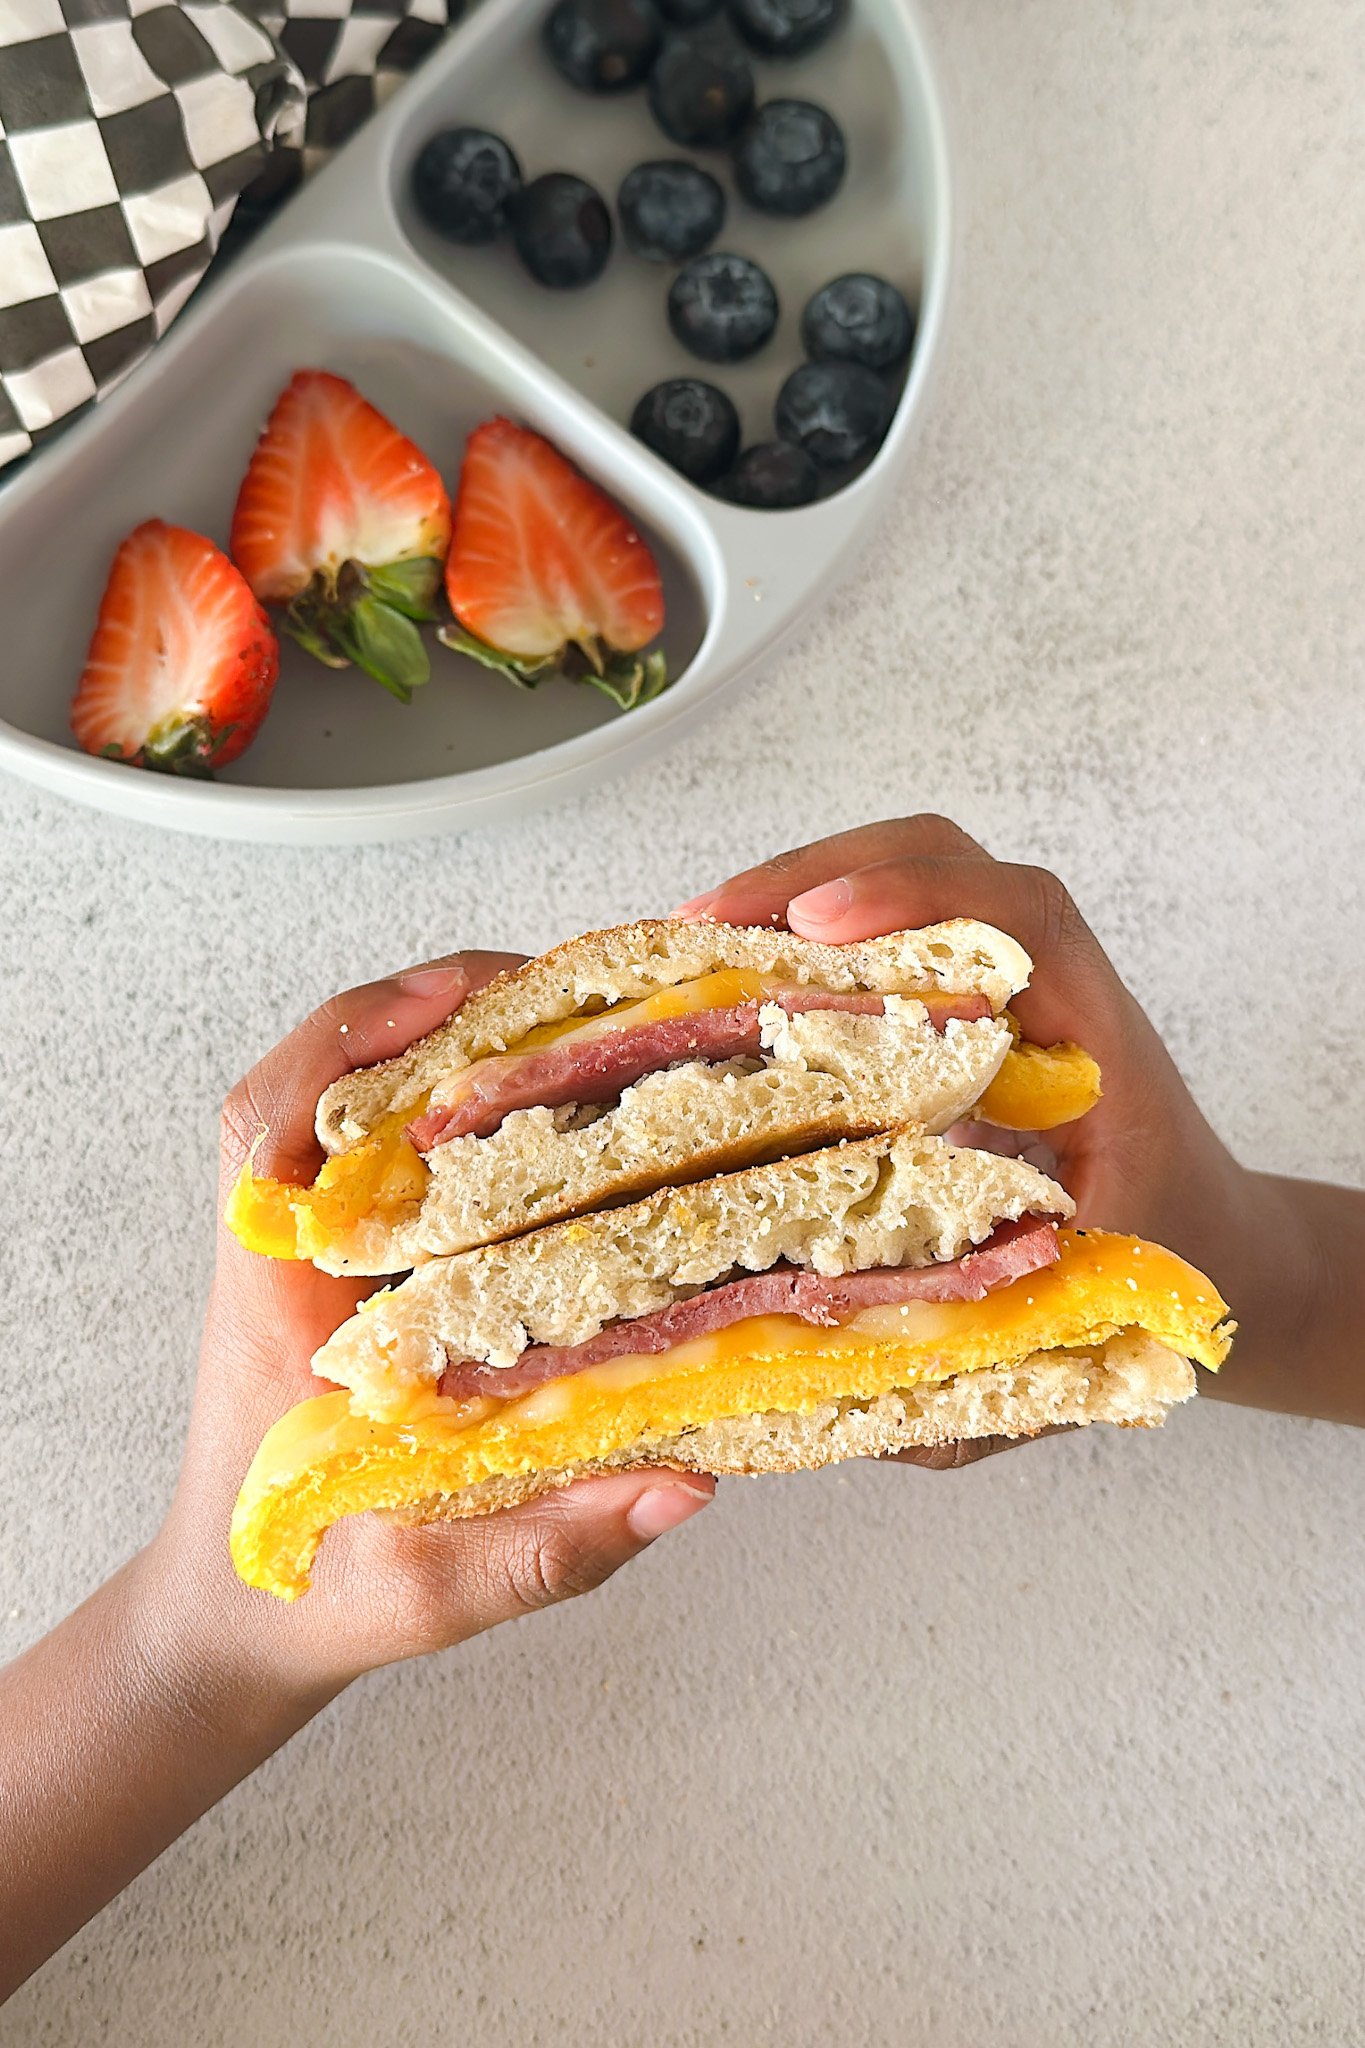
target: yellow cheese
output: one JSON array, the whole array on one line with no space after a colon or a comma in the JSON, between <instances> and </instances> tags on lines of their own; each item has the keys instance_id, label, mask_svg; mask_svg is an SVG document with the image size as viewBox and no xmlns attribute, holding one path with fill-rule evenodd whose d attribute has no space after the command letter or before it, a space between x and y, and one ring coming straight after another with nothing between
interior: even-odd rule
<instances>
[{"instance_id":1,"label":"yellow cheese","mask_svg":"<svg viewBox=\"0 0 1365 2048\"><path fill-rule=\"evenodd\" d=\"M496 1057L511 1058L569 1037L589 1039L606 1031L627 1029L672 1017L738 1006L761 998L765 991L765 978L755 970L727 969L668 987L645 999L627 999L586 1018L578 1014L534 1028Z\"/></svg>"},{"instance_id":2,"label":"yellow cheese","mask_svg":"<svg viewBox=\"0 0 1365 2048\"><path fill-rule=\"evenodd\" d=\"M869 1400L894 1389L1021 1361L1035 1351L1094 1345L1134 1326L1214 1370L1231 1342L1225 1303L1204 1277L1173 1254L1130 1237L1062 1230L1059 1261L977 1301L868 1310L831 1330L788 1316L757 1317L659 1354L616 1359L504 1402L430 1406L395 1425L354 1415L345 1392L322 1395L293 1409L268 1433L246 1478L231 1524L233 1561L244 1580L290 1599L307 1589L309 1567L325 1529L344 1515L372 1508L407 1508L497 1475L557 1469L722 1419L775 1410L804 1413L830 1400Z\"/></svg>"}]
</instances>

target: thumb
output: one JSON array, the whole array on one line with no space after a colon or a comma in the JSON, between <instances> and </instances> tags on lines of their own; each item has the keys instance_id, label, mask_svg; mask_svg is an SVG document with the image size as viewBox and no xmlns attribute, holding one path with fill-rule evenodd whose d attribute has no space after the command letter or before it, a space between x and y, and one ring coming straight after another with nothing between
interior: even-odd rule
<instances>
[{"instance_id":1,"label":"thumb","mask_svg":"<svg viewBox=\"0 0 1365 2048\"><path fill-rule=\"evenodd\" d=\"M661 1536L691 1518L713 1499L714 1477L657 1468L583 1480L496 1518L488 1529L502 1540L493 1604L481 1628L595 1589L623 1565Z\"/></svg>"},{"instance_id":2,"label":"thumb","mask_svg":"<svg viewBox=\"0 0 1365 2048\"><path fill-rule=\"evenodd\" d=\"M659 1468L595 1476L501 1512L440 1523L410 1526L370 1515L350 1519L323 1547L313 1585L354 1617L360 1610L383 1623L363 1632L372 1637L364 1665L386 1663L452 1645L503 1622L592 1590L661 1536L690 1519L713 1499L714 1477Z\"/></svg>"}]
</instances>

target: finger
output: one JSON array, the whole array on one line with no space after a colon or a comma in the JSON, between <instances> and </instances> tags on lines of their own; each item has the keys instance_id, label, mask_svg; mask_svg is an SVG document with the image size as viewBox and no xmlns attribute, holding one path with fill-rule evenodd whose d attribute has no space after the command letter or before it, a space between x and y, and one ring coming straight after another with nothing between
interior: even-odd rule
<instances>
[{"instance_id":1,"label":"finger","mask_svg":"<svg viewBox=\"0 0 1365 2048\"><path fill-rule=\"evenodd\" d=\"M999 1435L960 1440L933 1446L918 1446L890 1454L886 1461L913 1465L928 1470L958 1470L1005 1451L1060 1434L1071 1433L1078 1425L1047 1425L1030 1435L1016 1438Z\"/></svg>"},{"instance_id":2,"label":"finger","mask_svg":"<svg viewBox=\"0 0 1365 2048\"><path fill-rule=\"evenodd\" d=\"M788 851L745 871L679 908L673 915L686 918L704 917L738 924L783 924L790 899L822 882L896 856L982 854L983 848L949 819L928 813L870 824Z\"/></svg>"},{"instance_id":3,"label":"finger","mask_svg":"<svg viewBox=\"0 0 1365 2048\"><path fill-rule=\"evenodd\" d=\"M371 1646L376 1662L441 1648L502 1622L592 1590L660 1537L696 1516L714 1497L714 1478L662 1468L591 1477L502 1513L422 1526L402 1526L366 1515L344 1525L323 1546L313 1590L355 1612L356 1604L380 1586L383 1638Z\"/></svg>"},{"instance_id":4,"label":"finger","mask_svg":"<svg viewBox=\"0 0 1365 2048\"><path fill-rule=\"evenodd\" d=\"M251 1148L259 1142L255 1169L276 1178L307 1183L313 1178L323 1158L314 1133L315 1106L328 1085L352 1070L392 1057L448 1019L472 993L500 972L519 965L525 956L511 953L464 952L417 966L331 997L267 1055L232 1089L223 1110L221 1161L224 1186L231 1186Z\"/></svg>"},{"instance_id":5,"label":"finger","mask_svg":"<svg viewBox=\"0 0 1365 2048\"><path fill-rule=\"evenodd\" d=\"M986 856L901 856L842 874L792 898L786 909L790 928L801 936L840 944L956 917L977 918L1011 934L1031 956L1035 968L1031 986L1010 1005L1026 1034L1043 1045L1072 1037L1085 1044L1104 1063L1104 1047L1091 1042L1109 1019L1115 1029L1128 1030L1135 1005L1063 885L1044 869L998 862Z\"/></svg>"}]
</instances>

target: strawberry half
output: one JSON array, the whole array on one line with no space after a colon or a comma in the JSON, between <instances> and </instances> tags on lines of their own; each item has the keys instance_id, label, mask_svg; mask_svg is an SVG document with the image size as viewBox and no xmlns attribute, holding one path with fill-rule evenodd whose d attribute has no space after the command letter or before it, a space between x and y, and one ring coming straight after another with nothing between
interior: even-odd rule
<instances>
[{"instance_id":1,"label":"strawberry half","mask_svg":"<svg viewBox=\"0 0 1365 2048\"><path fill-rule=\"evenodd\" d=\"M416 447L344 379L321 370L298 371L278 401L255 450L237 501L230 538L231 553L262 602L286 605L285 631L331 668L354 662L405 703L431 672L416 622L431 621L451 532L450 502L438 473Z\"/></svg>"},{"instance_id":2,"label":"strawberry half","mask_svg":"<svg viewBox=\"0 0 1365 2048\"><path fill-rule=\"evenodd\" d=\"M85 666L72 704L71 725L80 746L87 752L157 770L202 777L238 758L252 740L269 706L278 671L278 647L267 618L242 575L210 541L186 529L154 519L138 527L119 547L112 565Z\"/></svg>"},{"instance_id":3,"label":"strawberry half","mask_svg":"<svg viewBox=\"0 0 1365 2048\"><path fill-rule=\"evenodd\" d=\"M469 438L456 497L453 540L446 570L446 591L457 624L439 634L444 643L528 686L557 671L576 672L626 708L659 694L667 680L664 654L642 652L663 628L664 608L659 572L649 548L619 508L542 437L502 417L481 424Z\"/></svg>"}]
</instances>

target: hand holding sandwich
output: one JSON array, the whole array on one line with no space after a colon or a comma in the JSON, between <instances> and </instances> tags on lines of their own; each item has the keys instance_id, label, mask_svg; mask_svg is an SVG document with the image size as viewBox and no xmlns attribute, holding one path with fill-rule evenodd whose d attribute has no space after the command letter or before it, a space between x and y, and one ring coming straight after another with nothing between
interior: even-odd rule
<instances>
[{"instance_id":1,"label":"hand holding sandwich","mask_svg":"<svg viewBox=\"0 0 1365 2048\"><path fill-rule=\"evenodd\" d=\"M0 1997L363 1669L438 1647L599 1582L711 1497L707 1470L781 1470L920 1439L913 1456L943 1463L954 1435L1035 1434L1056 1418L1157 1423L1226 1348L1209 1282L1158 1247L1168 1241L1225 1287L1243 1326L1230 1366L1202 1376L1206 1392L1287 1411L1365 1422L1360 1362L1365 1195L1257 1175L1238 1165L1205 1124L1159 1040L1053 877L997 863L945 821L920 817L845 834L736 876L685 913L759 931L637 926L583 940L480 996L511 956L460 955L334 999L234 1090L224 1121L221 1184L256 1252L222 1230L189 1442L174 1505L160 1534L88 1603L0 1677ZM1064 1190L1029 1166L936 1137L972 1104L999 1129L1044 1128ZM397 1424L349 1412L344 1393L318 1395L310 1355L380 1395L405 1344L416 1371ZM409 1247L428 1263L361 1316L360 1301ZM358 1511L430 1502L465 1519L419 1526ZM237 1554L278 1599L241 1584L227 1559L228 1520L246 1533ZM601 1433L603 1476L571 1483L589 1426Z\"/></svg>"},{"instance_id":2,"label":"hand holding sandwich","mask_svg":"<svg viewBox=\"0 0 1365 2048\"><path fill-rule=\"evenodd\" d=\"M171 1511L156 1538L78 1610L0 1676L0 2001L192 1823L364 1670L461 1642L499 1622L595 1587L653 1540L703 1508L714 1487L707 1477L646 1470L593 1479L500 1516L423 1528L354 1516L335 1534L309 1600L289 1607L248 1591L231 1570L225 1534L240 1477L268 1424L312 1386L309 1357L376 1283L334 1279L310 1265L257 1258L222 1229L186 1455ZM317 1011L233 1089L222 1118L221 1171L224 1196L254 1143L263 1171L307 1179L320 1162L312 1122L317 1097L346 1071L394 1052L436 1025L515 955L464 954L338 996Z\"/></svg>"},{"instance_id":3,"label":"hand holding sandwich","mask_svg":"<svg viewBox=\"0 0 1365 2048\"><path fill-rule=\"evenodd\" d=\"M721 916L645 921L587 933L488 983L420 1043L338 1080L318 1102L316 1130L327 1160L312 1179L245 1167L226 1205L228 1226L254 1253L344 1276L409 1273L365 1302L313 1355L318 1391L275 1421L246 1472L231 1521L231 1554L244 1581L289 1602L304 1597L327 1532L370 1510L422 1521L481 1516L598 1473L661 1466L712 1474L781 1473L910 1449L934 1462L964 1462L963 1449L1088 1424L1155 1427L1224 1361L1234 1328L1215 1280L1139 1232L1075 1224L1073 1196L1022 1156L1013 1134L1070 1130L1102 1103L1101 1067L1078 1039L1053 1034L1073 1005L1027 998L1035 972L1028 948L993 918L943 914L832 942L793 932L760 873L757 900ZM990 1141L956 1145L945 1134L962 1124Z\"/></svg>"},{"instance_id":4,"label":"hand holding sandwich","mask_svg":"<svg viewBox=\"0 0 1365 2048\"><path fill-rule=\"evenodd\" d=\"M1010 1005L1026 1033L1041 1044L1076 1039L1094 1054L1103 1076L1103 1097L1087 1115L1046 1133L1047 1164L1074 1197L1078 1224L1129 1231L1173 1246L1214 1278L1236 1312L1239 1333L1228 1365L1202 1381L1203 1393L1245 1405L1360 1425L1365 1422L1365 1366L1361 1347L1365 1192L1255 1172L1239 1163L1208 1125L1149 1019L1119 977L1062 883L1045 869L1000 862L950 820L927 814L873 823L793 850L733 877L683 907L681 916L784 926L804 937L841 945L948 916L978 917L1012 934L1034 959L1033 980ZM958 1460L911 1452L908 1459L937 1465Z\"/></svg>"}]
</instances>

